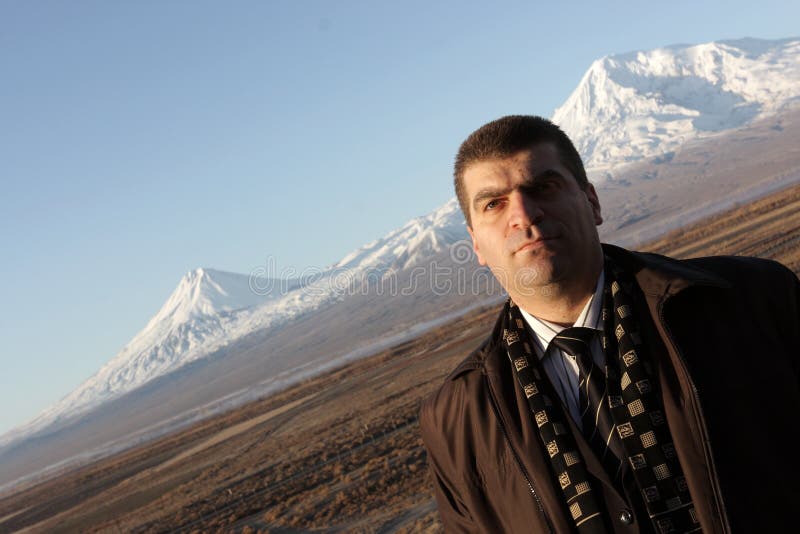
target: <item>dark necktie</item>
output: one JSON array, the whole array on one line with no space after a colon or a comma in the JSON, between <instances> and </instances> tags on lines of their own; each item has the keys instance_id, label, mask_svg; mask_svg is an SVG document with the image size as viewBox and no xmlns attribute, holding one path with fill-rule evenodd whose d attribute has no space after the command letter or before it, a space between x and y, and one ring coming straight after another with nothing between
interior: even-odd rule
<instances>
[{"instance_id":1,"label":"dark necktie","mask_svg":"<svg viewBox=\"0 0 800 534\"><path fill-rule=\"evenodd\" d=\"M624 458L621 445L617 437L609 406L605 373L594 363L590 349L592 341L598 332L590 328L580 327L570 327L559 333L552 341L555 346L576 358L579 369L579 410L581 414L582 432L598 459L602 463L612 482L617 483L620 475L620 458Z\"/></svg>"}]
</instances>

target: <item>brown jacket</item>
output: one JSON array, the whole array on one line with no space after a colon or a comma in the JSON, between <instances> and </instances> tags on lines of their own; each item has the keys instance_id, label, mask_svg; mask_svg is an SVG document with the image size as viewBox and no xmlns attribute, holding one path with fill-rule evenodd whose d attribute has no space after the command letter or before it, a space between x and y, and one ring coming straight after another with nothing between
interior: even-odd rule
<instances>
[{"instance_id":1,"label":"brown jacket","mask_svg":"<svg viewBox=\"0 0 800 534\"><path fill-rule=\"evenodd\" d=\"M800 490L800 284L794 273L774 262L750 258L717 257L680 261L656 255L635 253L604 244L605 252L636 276L650 315L641 318L644 333L656 362L665 413L704 532L797 532ZM428 453L441 518L448 532L573 532L572 524L527 408L526 400L511 372L507 357L498 345L499 334L497 326L487 341L456 368L437 392L424 401L420 414L421 431ZM591 475L602 490L614 532L649 532L650 525L637 521L627 526L616 518L628 506L625 499L615 491L578 432L574 431Z\"/></svg>"}]
</instances>

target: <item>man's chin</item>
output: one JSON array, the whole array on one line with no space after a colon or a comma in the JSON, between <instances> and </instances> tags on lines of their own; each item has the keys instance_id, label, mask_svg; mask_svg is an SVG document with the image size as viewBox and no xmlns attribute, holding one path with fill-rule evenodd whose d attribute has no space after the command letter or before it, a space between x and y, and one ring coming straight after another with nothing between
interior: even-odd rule
<instances>
[{"instance_id":1,"label":"man's chin","mask_svg":"<svg viewBox=\"0 0 800 534\"><path fill-rule=\"evenodd\" d=\"M496 274L502 285L507 288L513 288L513 292L523 297L527 297L544 296L545 288L549 286L557 279L553 264L548 261L540 261L529 264L514 271L512 276L506 276L505 280Z\"/></svg>"}]
</instances>

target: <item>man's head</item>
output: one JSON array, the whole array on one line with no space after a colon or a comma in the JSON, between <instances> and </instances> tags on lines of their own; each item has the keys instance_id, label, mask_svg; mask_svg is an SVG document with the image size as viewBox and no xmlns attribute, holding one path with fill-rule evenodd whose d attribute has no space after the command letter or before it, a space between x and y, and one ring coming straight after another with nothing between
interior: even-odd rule
<instances>
[{"instance_id":1,"label":"man's head","mask_svg":"<svg viewBox=\"0 0 800 534\"><path fill-rule=\"evenodd\" d=\"M475 252L480 263L489 267L515 302L531 313L543 302L542 297L581 299L591 293L602 266L602 252L596 226L602 222L599 201L593 186L587 180L580 158L568 138L553 123L537 117L506 117L483 127L471 135L463 145L456 163L456 182Z\"/></svg>"},{"instance_id":2,"label":"man's head","mask_svg":"<svg viewBox=\"0 0 800 534\"><path fill-rule=\"evenodd\" d=\"M526 148L541 144L552 143L556 148L562 163L573 175L581 189L585 189L589 182L580 156L568 136L556 125L541 116L510 115L487 123L472 133L461 145L456 157L454 169L454 182L456 194L468 226L472 226L463 180L464 171L469 165L479 161L507 158Z\"/></svg>"}]
</instances>

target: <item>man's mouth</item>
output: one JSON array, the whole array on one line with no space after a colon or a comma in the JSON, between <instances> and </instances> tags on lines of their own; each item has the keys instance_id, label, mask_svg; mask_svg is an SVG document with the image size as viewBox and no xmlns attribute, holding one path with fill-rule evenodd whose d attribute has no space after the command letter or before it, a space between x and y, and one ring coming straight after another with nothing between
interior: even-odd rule
<instances>
[{"instance_id":1,"label":"man's mouth","mask_svg":"<svg viewBox=\"0 0 800 534\"><path fill-rule=\"evenodd\" d=\"M527 240L522 243L514 250L514 254L521 252L538 249L544 246L549 241L553 240L553 237L542 237L532 240Z\"/></svg>"}]
</instances>

